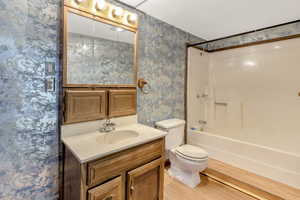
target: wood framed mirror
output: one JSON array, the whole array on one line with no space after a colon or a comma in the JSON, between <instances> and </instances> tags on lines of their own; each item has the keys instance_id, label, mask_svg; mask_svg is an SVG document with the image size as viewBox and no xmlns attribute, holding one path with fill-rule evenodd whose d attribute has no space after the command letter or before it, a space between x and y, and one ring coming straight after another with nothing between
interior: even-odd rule
<instances>
[{"instance_id":1,"label":"wood framed mirror","mask_svg":"<svg viewBox=\"0 0 300 200\"><path fill-rule=\"evenodd\" d=\"M119 7L112 6L104 12L101 17L101 12L97 12L89 5L95 5L96 0L88 0L89 4L84 4L79 6L75 4L75 0L65 0L63 23L63 88L97 87L106 88L137 88L137 37L138 39L137 21L133 24L126 24L124 19L128 20L131 13L123 10L123 19L112 16L113 10Z\"/></svg>"}]
</instances>

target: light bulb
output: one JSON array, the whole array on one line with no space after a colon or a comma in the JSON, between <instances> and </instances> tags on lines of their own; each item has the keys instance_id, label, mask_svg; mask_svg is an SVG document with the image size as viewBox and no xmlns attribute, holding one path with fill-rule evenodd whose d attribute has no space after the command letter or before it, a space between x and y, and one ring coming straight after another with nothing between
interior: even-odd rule
<instances>
[{"instance_id":1,"label":"light bulb","mask_svg":"<svg viewBox=\"0 0 300 200\"><path fill-rule=\"evenodd\" d=\"M251 67L255 66L257 64L253 61L246 61L245 60L244 65Z\"/></svg>"},{"instance_id":2,"label":"light bulb","mask_svg":"<svg viewBox=\"0 0 300 200\"><path fill-rule=\"evenodd\" d=\"M128 15L127 19L129 23L133 23L137 21L137 15L135 14L132 14Z\"/></svg>"},{"instance_id":3,"label":"light bulb","mask_svg":"<svg viewBox=\"0 0 300 200\"><path fill-rule=\"evenodd\" d=\"M75 1L79 4L83 2L84 1L86 0L77 0Z\"/></svg>"},{"instance_id":4,"label":"light bulb","mask_svg":"<svg viewBox=\"0 0 300 200\"><path fill-rule=\"evenodd\" d=\"M116 30L118 32L123 32L125 30L123 28L117 27Z\"/></svg>"},{"instance_id":5,"label":"light bulb","mask_svg":"<svg viewBox=\"0 0 300 200\"><path fill-rule=\"evenodd\" d=\"M119 17L123 15L123 9L119 7L117 7L113 10L113 14L115 17Z\"/></svg>"},{"instance_id":6,"label":"light bulb","mask_svg":"<svg viewBox=\"0 0 300 200\"><path fill-rule=\"evenodd\" d=\"M97 0L96 7L98 10L104 10L105 9L107 5L105 0Z\"/></svg>"},{"instance_id":7,"label":"light bulb","mask_svg":"<svg viewBox=\"0 0 300 200\"><path fill-rule=\"evenodd\" d=\"M278 45L277 45L273 47L276 49L280 49L282 47Z\"/></svg>"},{"instance_id":8,"label":"light bulb","mask_svg":"<svg viewBox=\"0 0 300 200\"><path fill-rule=\"evenodd\" d=\"M83 50L86 51L88 50L88 47L85 43L82 47Z\"/></svg>"}]
</instances>

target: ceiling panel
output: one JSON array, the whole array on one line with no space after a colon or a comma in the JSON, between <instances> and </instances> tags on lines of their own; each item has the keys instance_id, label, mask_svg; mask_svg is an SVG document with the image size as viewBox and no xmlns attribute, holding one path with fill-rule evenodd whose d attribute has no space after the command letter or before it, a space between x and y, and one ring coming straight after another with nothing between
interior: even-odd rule
<instances>
[{"instance_id":1,"label":"ceiling panel","mask_svg":"<svg viewBox=\"0 0 300 200\"><path fill-rule=\"evenodd\" d=\"M148 0L138 8L150 15L175 26L193 34L208 40L248 31L300 19L300 0ZM123 0L123 1L134 5L139 0Z\"/></svg>"}]
</instances>

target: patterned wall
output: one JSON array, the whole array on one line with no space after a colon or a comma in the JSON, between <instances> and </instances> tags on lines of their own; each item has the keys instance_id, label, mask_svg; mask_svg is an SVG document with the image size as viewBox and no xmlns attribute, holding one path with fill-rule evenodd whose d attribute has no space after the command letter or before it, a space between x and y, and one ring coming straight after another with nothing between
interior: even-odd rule
<instances>
[{"instance_id":1,"label":"patterned wall","mask_svg":"<svg viewBox=\"0 0 300 200\"><path fill-rule=\"evenodd\" d=\"M60 0L0 0L0 93L0 200L53 200L58 198L58 146L57 107L58 97L57 93L45 93L44 84L46 77L43 62L54 62L58 67L58 42L60 7L59 9ZM148 80L153 89L148 96L138 92L138 113L140 122L151 125L156 121L173 117L184 118L184 83L185 61L185 42L200 42L200 39L147 15L140 13L139 62L139 76ZM58 72L54 77L58 78Z\"/></svg>"},{"instance_id":2,"label":"patterned wall","mask_svg":"<svg viewBox=\"0 0 300 200\"><path fill-rule=\"evenodd\" d=\"M187 42L203 41L202 40L191 35L176 28L147 15L141 15L141 19L139 41L139 77L148 81L151 87L150 93L147 96L139 91L138 96L138 117L140 122L148 125L152 125L157 121L172 118L177 118L184 119L184 107L185 67L186 51L185 46Z\"/></svg>"},{"instance_id":3,"label":"patterned wall","mask_svg":"<svg viewBox=\"0 0 300 200\"><path fill-rule=\"evenodd\" d=\"M58 145L58 130L57 115L58 93L45 93L44 82L46 78L44 62L55 62L58 67L59 39L60 0L12 0L8 1L0 0L0 86L0 188L0 200L53 200L58 198ZM148 16L141 14L139 56L140 75L150 82L152 89L150 96L139 93L138 112L142 123L152 124L153 121L174 117L184 118L184 88L185 43L194 37L165 23ZM59 79L58 72L54 77ZM194 42L200 40L195 37Z\"/></svg>"},{"instance_id":4,"label":"patterned wall","mask_svg":"<svg viewBox=\"0 0 300 200\"><path fill-rule=\"evenodd\" d=\"M282 26L269 29L265 30L247 34L218 41L209 44L208 49L210 50L222 48L232 46L240 45L248 43L253 42L272 39L280 37L290 36L291 35L300 34L300 22L296 22L298 23L294 23Z\"/></svg>"},{"instance_id":5,"label":"patterned wall","mask_svg":"<svg viewBox=\"0 0 300 200\"><path fill-rule=\"evenodd\" d=\"M53 200L57 198L58 190L58 143L57 120L57 93L46 93L44 87L44 81L46 77L44 65L45 62L54 62L58 65L58 27L59 0L8 0L0 0L0 117L0 200ZM59 78L55 74L54 77Z\"/></svg>"},{"instance_id":6,"label":"patterned wall","mask_svg":"<svg viewBox=\"0 0 300 200\"><path fill-rule=\"evenodd\" d=\"M110 40L98 37L94 37L73 33L69 33L68 46L68 83L73 84L134 84L135 78L133 70L134 61L134 45L124 42ZM134 36L132 33L132 41L134 40Z\"/></svg>"}]
</instances>

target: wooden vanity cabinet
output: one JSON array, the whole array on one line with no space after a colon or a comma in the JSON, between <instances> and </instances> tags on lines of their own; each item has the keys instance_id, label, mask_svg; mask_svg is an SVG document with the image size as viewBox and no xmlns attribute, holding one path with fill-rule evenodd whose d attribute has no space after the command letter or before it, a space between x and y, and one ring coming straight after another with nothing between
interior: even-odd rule
<instances>
[{"instance_id":1,"label":"wooden vanity cabinet","mask_svg":"<svg viewBox=\"0 0 300 200\"><path fill-rule=\"evenodd\" d=\"M98 159L85 163L80 163L68 148L65 148L64 173L64 200L163 200L164 163L164 146L165 142L163 138L144 144Z\"/></svg>"}]
</instances>

